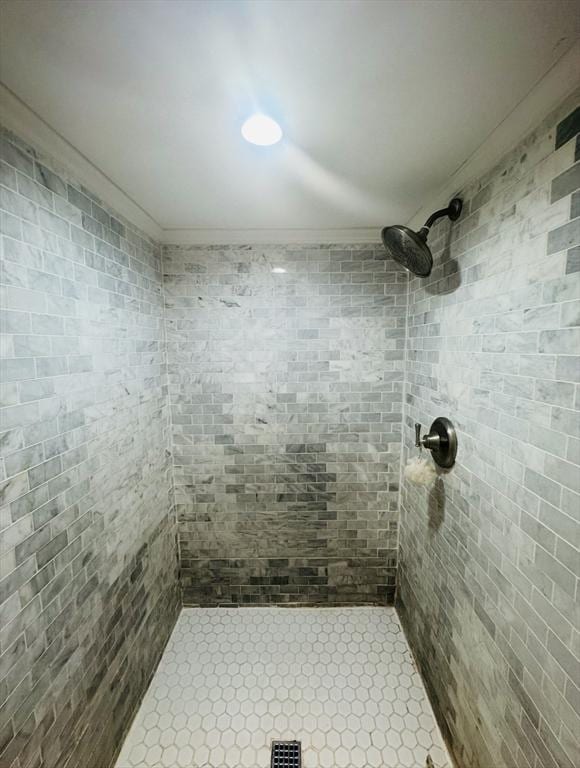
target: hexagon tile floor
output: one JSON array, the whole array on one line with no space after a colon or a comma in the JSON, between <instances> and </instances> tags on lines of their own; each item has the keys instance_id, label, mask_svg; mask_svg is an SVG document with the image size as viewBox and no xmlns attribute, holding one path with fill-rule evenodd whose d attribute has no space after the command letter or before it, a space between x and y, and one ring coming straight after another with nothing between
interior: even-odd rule
<instances>
[{"instance_id":1,"label":"hexagon tile floor","mask_svg":"<svg viewBox=\"0 0 580 768\"><path fill-rule=\"evenodd\" d=\"M338 608L334 609L244 608L240 609L184 609L117 761L116 768L269 768L271 740L301 740L303 768L425 768L429 754L435 768L452 768L394 608Z\"/></svg>"}]
</instances>

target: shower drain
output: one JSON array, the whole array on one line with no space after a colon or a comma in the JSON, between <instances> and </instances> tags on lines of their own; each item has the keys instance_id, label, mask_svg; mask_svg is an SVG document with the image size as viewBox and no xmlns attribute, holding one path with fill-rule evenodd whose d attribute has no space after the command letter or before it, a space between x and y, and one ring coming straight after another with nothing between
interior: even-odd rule
<instances>
[{"instance_id":1,"label":"shower drain","mask_svg":"<svg viewBox=\"0 0 580 768\"><path fill-rule=\"evenodd\" d=\"M271 749L271 768L301 768L301 742L297 741L273 741Z\"/></svg>"}]
</instances>

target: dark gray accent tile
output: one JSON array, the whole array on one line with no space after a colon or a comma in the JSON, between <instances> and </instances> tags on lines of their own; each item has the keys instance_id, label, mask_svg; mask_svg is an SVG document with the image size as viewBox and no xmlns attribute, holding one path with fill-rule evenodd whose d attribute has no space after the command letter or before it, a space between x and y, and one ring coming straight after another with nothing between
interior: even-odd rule
<instances>
[{"instance_id":1,"label":"dark gray accent tile","mask_svg":"<svg viewBox=\"0 0 580 768\"><path fill-rule=\"evenodd\" d=\"M580 162L576 164L561 174L552 181L551 190L551 202L553 203L562 198L573 193L580 188Z\"/></svg>"},{"instance_id":2,"label":"dark gray accent tile","mask_svg":"<svg viewBox=\"0 0 580 768\"><path fill-rule=\"evenodd\" d=\"M38 182L56 194L67 198L67 187L65 182L60 177L45 166L38 162L35 162L35 177Z\"/></svg>"},{"instance_id":3,"label":"dark gray accent tile","mask_svg":"<svg viewBox=\"0 0 580 768\"><path fill-rule=\"evenodd\" d=\"M574 192L571 197L570 210L570 218L572 219L580 216L580 191L578 192Z\"/></svg>"},{"instance_id":4,"label":"dark gray accent tile","mask_svg":"<svg viewBox=\"0 0 580 768\"><path fill-rule=\"evenodd\" d=\"M571 248L580 244L580 219L575 219L548 233L548 254L554 253Z\"/></svg>"},{"instance_id":5,"label":"dark gray accent tile","mask_svg":"<svg viewBox=\"0 0 580 768\"><path fill-rule=\"evenodd\" d=\"M567 253L566 270L566 274L576 273L580 271L580 245L570 249Z\"/></svg>"},{"instance_id":6,"label":"dark gray accent tile","mask_svg":"<svg viewBox=\"0 0 580 768\"><path fill-rule=\"evenodd\" d=\"M557 149L574 137L580 132L580 107L578 107L559 123L556 128L556 133L555 148Z\"/></svg>"}]
</instances>

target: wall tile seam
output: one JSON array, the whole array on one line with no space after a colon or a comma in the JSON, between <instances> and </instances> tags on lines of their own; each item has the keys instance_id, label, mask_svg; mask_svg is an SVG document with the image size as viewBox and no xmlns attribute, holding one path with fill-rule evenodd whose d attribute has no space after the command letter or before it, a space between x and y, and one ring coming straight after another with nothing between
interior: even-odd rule
<instances>
[{"instance_id":1,"label":"wall tile seam","mask_svg":"<svg viewBox=\"0 0 580 768\"><path fill-rule=\"evenodd\" d=\"M477 342L491 338L519 337L523 334L531 335L536 334L540 342L540 333L551 333L569 328L573 329L577 326L564 323L560 313L555 323L544 329L537 329L523 324L512 330L495 329L491 330L482 330L476 333L470 333L467 329L454 334L432 333L421 336L415 333L410 337L414 340L408 343L412 352L419 352L435 351L465 356L482 355L505 355L510 353L524 355L540 354L565 356L574 354L574 352L561 352L539 351L536 343L536 349L525 349L521 351L497 350L479 348L465 349L458 349L452 344L457 339L473 339ZM560 302L550 302L532 305L528 308L519 308L512 310L510 314L516 315L524 319L526 311L578 305L578 299L571 298ZM450 345L441 347L424 346L425 340L434 341L450 340ZM491 319L502 318L506 313L492 312L480 316ZM416 331L422 327L418 322L412 328ZM530 378L542 379L540 376L526 375ZM473 315L463 318L468 321L473 319ZM429 326L435 328L438 323L430 323ZM441 363L435 363L431 367L439 367Z\"/></svg>"},{"instance_id":2,"label":"wall tile seam","mask_svg":"<svg viewBox=\"0 0 580 768\"><path fill-rule=\"evenodd\" d=\"M529 636L531 632L536 641L550 656L561 671L564 678L565 678L562 690L558 689L564 704L572 711L572 706L565 698L565 689L567 681L575 682L569 671L564 668L559 660L554 655L548 646L549 631L552 631L551 625L546 622L533 605L523 598L527 609L536 616L545 625L546 633L546 641L539 637L533 627L528 625L527 630L526 646L529 647ZM580 665L580 657L574 652L573 645L574 640L572 636L567 646L560 637L558 638ZM542 670L542 681L547 680L554 685L546 670ZM511 669L512 666L506 656L506 662ZM575 627L571 624L571 631ZM523 682L525 689L525 678Z\"/></svg>"},{"instance_id":3,"label":"wall tile seam","mask_svg":"<svg viewBox=\"0 0 580 768\"><path fill-rule=\"evenodd\" d=\"M166 519L170 518L170 514L168 511L160 520L152 522L146 530L147 536L143 537L148 543L148 548L150 548L150 541L156 541L158 537L152 537L152 534L157 533L158 529L165 524ZM103 643L103 647L107 647L107 640L113 637L117 627L113 626L110 631L109 635L105 635L105 642ZM124 564L124 567L128 567L137 560L134 555L128 558ZM159 595L151 606L156 606L163 597L163 595ZM129 656L128 652L125 656ZM164 535L162 533L157 535ZM162 566L158 566L160 569ZM139 633L135 633L136 636Z\"/></svg>"},{"instance_id":4,"label":"wall tile seam","mask_svg":"<svg viewBox=\"0 0 580 768\"><path fill-rule=\"evenodd\" d=\"M411 278L407 274L406 287L406 303L404 345L404 356L402 369L403 379L401 410L401 437L399 451L399 484L397 502L397 533L396 544L397 552L400 553L401 539L401 518L403 481L405 465L405 442L404 437L407 418L408 367L409 365L408 355L409 347L409 315ZM397 601L398 583L398 573L395 594L395 607Z\"/></svg>"},{"instance_id":5,"label":"wall tile seam","mask_svg":"<svg viewBox=\"0 0 580 768\"><path fill-rule=\"evenodd\" d=\"M163 334L164 344L166 395L168 414L168 448L171 453L170 478L170 488L176 547L178 575L180 574L183 558L181 548L181 538L179 534L179 523L176 496L176 472L174 438L174 418L172 398L172 389L169 378L169 341L167 335L168 314L167 309L167 292L165 284L165 259L167 246L161 243L160 247L161 259L161 273L163 308ZM179 575L178 583L181 605L184 606L183 587L182 579Z\"/></svg>"}]
</instances>

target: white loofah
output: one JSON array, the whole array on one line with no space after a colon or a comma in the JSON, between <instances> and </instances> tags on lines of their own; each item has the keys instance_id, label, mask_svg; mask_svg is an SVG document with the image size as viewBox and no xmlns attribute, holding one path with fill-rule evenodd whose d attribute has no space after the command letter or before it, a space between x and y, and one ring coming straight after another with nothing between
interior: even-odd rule
<instances>
[{"instance_id":1,"label":"white loofah","mask_svg":"<svg viewBox=\"0 0 580 768\"><path fill-rule=\"evenodd\" d=\"M422 485L429 485L438 475L431 459L426 458L414 457L408 461L404 471L405 477L411 482Z\"/></svg>"}]
</instances>

